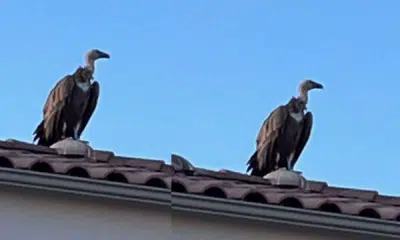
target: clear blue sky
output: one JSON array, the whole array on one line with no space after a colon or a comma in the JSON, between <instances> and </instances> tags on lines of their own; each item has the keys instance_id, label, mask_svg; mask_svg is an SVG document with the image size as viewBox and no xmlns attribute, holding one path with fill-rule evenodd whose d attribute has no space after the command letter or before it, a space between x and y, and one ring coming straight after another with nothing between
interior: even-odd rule
<instances>
[{"instance_id":1,"label":"clear blue sky","mask_svg":"<svg viewBox=\"0 0 400 240\"><path fill-rule=\"evenodd\" d=\"M83 55L89 48L97 48L110 52L112 59L98 62L95 76L102 86L98 108L83 136L95 148L112 150L121 155L169 159L171 151L185 156L198 166L217 170L223 168L244 172L246 162L255 148L255 138L264 119L277 105L286 103L297 91L297 85L303 78L311 78L324 84L325 90L312 92L309 108L314 114L315 123L311 139L296 167L309 179L326 181L332 185L374 189L386 194L400 194L398 186L400 117L398 105L400 40L400 1L339 0L335 1L272 1L184 0L144 1L17 1L3 0L0 4L1 61L0 68L2 113L0 137L32 141L32 132L42 117L42 107L50 90L61 77L72 72L83 63Z\"/></svg>"}]
</instances>

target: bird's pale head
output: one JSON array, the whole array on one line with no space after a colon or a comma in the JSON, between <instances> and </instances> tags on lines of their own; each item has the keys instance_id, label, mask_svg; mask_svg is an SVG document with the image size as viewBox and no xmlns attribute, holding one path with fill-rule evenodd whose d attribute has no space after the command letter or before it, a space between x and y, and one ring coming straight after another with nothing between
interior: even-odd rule
<instances>
[{"instance_id":1,"label":"bird's pale head","mask_svg":"<svg viewBox=\"0 0 400 240\"><path fill-rule=\"evenodd\" d=\"M110 57L110 55L109 54L104 52L97 49L93 49L89 51L88 52L85 57L86 65L85 63L85 68L90 70L93 73L95 69L95 61L102 58L109 59Z\"/></svg>"},{"instance_id":2,"label":"bird's pale head","mask_svg":"<svg viewBox=\"0 0 400 240\"><path fill-rule=\"evenodd\" d=\"M312 80L307 79L302 81L299 86L299 94L300 92L299 98L304 104L306 106L308 102L308 92L313 89L322 89L324 88L323 85Z\"/></svg>"},{"instance_id":3,"label":"bird's pale head","mask_svg":"<svg viewBox=\"0 0 400 240\"><path fill-rule=\"evenodd\" d=\"M97 49L91 49L91 51L90 49L86 55L86 60L89 61L95 61L95 60L103 58L108 59L110 58L110 56L109 54Z\"/></svg>"},{"instance_id":4,"label":"bird's pale head","mask_svg":"<svg viewBox=\"0 0 400 240\"><path fill-rule=\"evenodd\" d=\"M312 80L306 79L308 80L303 80L300 84L299 89L300 87L300 91L309 91L315 89L322 89L324 88L323 85Z\"/></svg>"}]
</instances>

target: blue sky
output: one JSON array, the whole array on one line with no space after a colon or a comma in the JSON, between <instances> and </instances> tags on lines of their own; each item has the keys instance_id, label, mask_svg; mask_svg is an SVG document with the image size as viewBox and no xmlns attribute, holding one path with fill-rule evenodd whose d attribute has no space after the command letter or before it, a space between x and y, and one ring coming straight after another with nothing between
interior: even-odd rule
<instances>
[{"instance_id":1,"label":"blue sky","mask_svg":"<svg viewBox=\"0 0 400 240\"><path fill-rule=\"evenodd\" d=\"M93 147L113 151L120 155L157 158L169 161L171 152L181 154L198 166L217 170L223 168L244 172L246 162L255 148L255 138L264 119L276 107L287 102L297 91L297 85L303 78L311 78L324 84L326 90L312 92L309 107L313 111L315 124L311 138L296 167L309 179L326 181L331 185L375 189L382 193L400 195L397 180L400 158L398 136L400 132L400 110L398 106L400 39L399 1L340 0L336 1L262 1L195 0L141 1L17 1L3 0L0 4L1 61L0 68L2 113L0 139L12 138L32 142L32 133L42 116L42 107L49 92L57 81L83 63L84 53L91 48L97 48L110 52L112 59L98 62L95 76L101 85L101 94L98 107L83 136Z\"/></svg>"}]
</instances>

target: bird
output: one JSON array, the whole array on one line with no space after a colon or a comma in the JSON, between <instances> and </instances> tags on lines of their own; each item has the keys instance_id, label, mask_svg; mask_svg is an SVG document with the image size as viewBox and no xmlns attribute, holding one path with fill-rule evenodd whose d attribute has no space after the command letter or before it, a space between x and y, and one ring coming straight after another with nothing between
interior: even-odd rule
<instances>
[{"instance_id":1,"label":"bird","mask_svg":"<svg viewBox=\"0 0 400 240\"><path fill-rule=\"evenodd\" d=\"M307 104L309 99L308 92L314 89L324 89L323 85L307 78L299 83L299 96L291 98L287 104L281 105L274 109L263 123L256 140L256 150L247 162L247 168L246 172L250 172L250 176L255 176L264 177L269 173L281 168L292 171L310 137L313 123L313 114L307 110Z\"/></svg>"},{"instance_id":2,"label":"bird","mask_svg":"<svg viewBox=\"0 0 400 240\"><path fill-rule=\"evenodd\" d=\"M98 82L93 80L93 76L95 69L95 61L99 59L110 59L109 54L97 49L90 49L85 56L85 65L77 68L73 74L67 75L57 82L53 89L49 93L43 109L43 119L37 126L33 133L34 137L32 142L38 141L36 145L49 146L55 143L66 138L71 138L74 140L79 140L81 135L93 114L96 108L99 96L100 86Z\"/></svg>"}]
</instances>

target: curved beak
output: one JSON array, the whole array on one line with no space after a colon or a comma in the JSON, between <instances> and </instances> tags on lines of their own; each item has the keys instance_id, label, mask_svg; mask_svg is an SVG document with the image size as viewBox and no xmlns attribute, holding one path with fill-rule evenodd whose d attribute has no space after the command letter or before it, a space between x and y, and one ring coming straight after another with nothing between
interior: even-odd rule
<instances>
[{"instance_id":1,"label":"curved beak","mask_svg":"<svg viewBox=\"0 0 400 240\"><path fill-rule=\"evenodd\" d=\"M313 88L316 89L324 89L324 86L322 84L314 82L313 84Z\"/></svg>"},{"instance_id":2,"label":"curved beak","mask_svg":"<svg viewBox=\"0 0 400 240\"><path fill-rule=\"evenodd\" d=\"M111 56L107 53L103 52L99 52L99 54L98 58L104 58L109 59L110 57Z\"/></svg>"}]
</instances>

